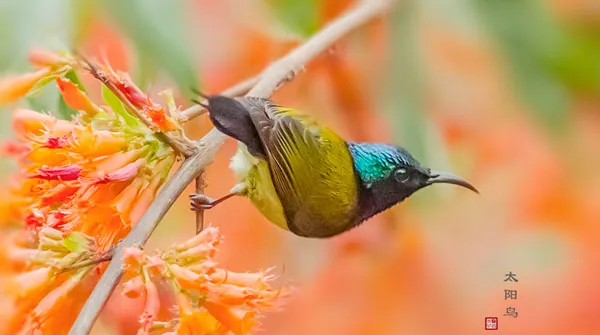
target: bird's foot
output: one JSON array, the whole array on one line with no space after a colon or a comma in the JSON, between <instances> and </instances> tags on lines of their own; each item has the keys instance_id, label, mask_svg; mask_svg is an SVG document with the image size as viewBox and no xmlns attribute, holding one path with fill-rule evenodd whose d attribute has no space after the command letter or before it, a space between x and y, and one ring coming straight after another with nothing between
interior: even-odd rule
<instances>
[{"instance_id":1,"label":"bird's foot","mask_svg":"<svg viewBox=\"0 0 600 335\"><path fill-rule=\"evenodd\" d=\"M190 195L191 206L191 210L193 211L197 211L209 209L213 208L216 204L217 201L203 194L197 193Z\"/></svg>"}]
</instances>

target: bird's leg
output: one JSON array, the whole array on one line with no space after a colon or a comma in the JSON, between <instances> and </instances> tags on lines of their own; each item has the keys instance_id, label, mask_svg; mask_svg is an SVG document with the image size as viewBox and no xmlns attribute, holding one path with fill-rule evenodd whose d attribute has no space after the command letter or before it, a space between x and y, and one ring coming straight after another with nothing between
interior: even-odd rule
<instances>
[{"instance_id":1,"label":"bird's leg","mask_svg":"<svg viewBox=\"0 0 600 335\"><path fill-rule=\"evenodd\" d=\"M217 199L211 198L203 194L195 193L190 195L191 207L191 211L196 211L210 209L214 207L218 204L234 196L238 195L242 195L245 189L245 185L239 184L232 188L228 194Z\"/></svg>"},{"instance_id":2,"label":"bird's leg","mask_svg":"<svg viewBox=\"0 0 600 335\"><path fill-rule=\"evenodd\" d=\"M230 193L218 199L214 199L199 193L195 193L190 195L191 205L191 211L198 211L203 210L210 209L214 207L218 204L233 196L237 194Z\"/></svg>"}]
</instances>

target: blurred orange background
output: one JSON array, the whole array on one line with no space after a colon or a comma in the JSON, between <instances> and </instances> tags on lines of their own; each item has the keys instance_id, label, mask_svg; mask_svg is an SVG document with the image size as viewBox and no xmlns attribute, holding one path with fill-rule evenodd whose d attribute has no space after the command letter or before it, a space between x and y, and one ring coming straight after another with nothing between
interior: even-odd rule
<instances>
[{"instance_id":1,"label":"blurred orange background","mask_svg":"<svg viewBox=\"0 0 600 335\"><path fill-rule=\"evenodd\" d=\"M362 27L309 64L304 71L272 97L277 103L306 111L350 140L395 143L409 149L425 166L452 171L470 180L481 192L480 197L458 188L442 186L429 188L346 234L327 240L302 239L267 222L246 198L234 198L206 213L206 222L220 227L225 237L219 260L231 270L246 271L276 266L284 273L278 283L293 283L298 288L281 311L266 315L260 334L485 334L484 317L499 317L499 334L600 334L597 313L600 309L600 86L600 5L594 0L420 0L402 0L388 16ZM167 87L180 87L178 102L188 107L191 85L213 94L255 74L307 38L354 3L349 0L110 1L24 1L10 0L0 3L0 71L9 74L24 69L30 47L73 49L97 58L106 57L115 68L130 71L135 81L155 94ZM94 334L135 334L142 303L115 293L94 330ZM146 249L163 248L194 234L194 214L188 210L186 193L163 220ZM237 145L230 139L207 171L208 196L224 195L236 182L228 165ZM191 137L199 138L212 127L204 115L186 126ZM57 92L53 86L42 93L35 103L50 112L56 106ZM2 113L1 135L11 137L7 113ZM519 291L517 300L504 300L506 288ZM503 316L508 306L517 309L518 317ZM504 282L508 272L516 274L519 282ZM13 166L3 160L2 167L7 174Z\"/></svg>"}]
</instances>

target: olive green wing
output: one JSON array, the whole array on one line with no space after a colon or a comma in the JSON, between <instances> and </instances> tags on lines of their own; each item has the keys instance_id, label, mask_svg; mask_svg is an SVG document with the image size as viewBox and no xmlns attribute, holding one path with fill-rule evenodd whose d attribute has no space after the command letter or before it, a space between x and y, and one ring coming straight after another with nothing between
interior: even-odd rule
<instances>
[{"instance_id":1,"label":"olive green wing","mask_svg":"<svg viewBox=\"0 0 600 335\"><path fill-rule=\"evenodd\" d=\"M274 186L281 201L290 230L298 235L314 237L324 237L337 234L349 228L352 223L358 197L356 179L350 153L345 141L329 129L318 124L310 117L292 110L280 107L265 99L250 100L250 113L266 152Z\"/></svg>"}]
</instances>

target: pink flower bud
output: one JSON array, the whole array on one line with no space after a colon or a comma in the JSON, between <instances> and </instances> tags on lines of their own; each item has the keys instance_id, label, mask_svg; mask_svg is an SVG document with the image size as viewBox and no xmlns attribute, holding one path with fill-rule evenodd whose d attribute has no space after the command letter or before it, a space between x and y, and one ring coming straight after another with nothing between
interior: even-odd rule
<instances>
[{"instance_id":1,"label":"pink flower bud","mask_svg":"<svg viewBox=\"0 0 600 335\"><path fill-rule=\"evenodd\" d=\"M57 167L43 167L38 169L38 174L32 176L29 178L36 178L50 180L58 180L67 181L79 179L82 168L77 165L73 164L66 165Z\"/></svg>"}]
</instances>

